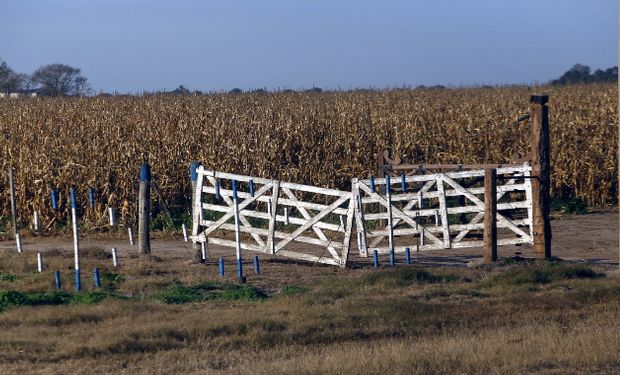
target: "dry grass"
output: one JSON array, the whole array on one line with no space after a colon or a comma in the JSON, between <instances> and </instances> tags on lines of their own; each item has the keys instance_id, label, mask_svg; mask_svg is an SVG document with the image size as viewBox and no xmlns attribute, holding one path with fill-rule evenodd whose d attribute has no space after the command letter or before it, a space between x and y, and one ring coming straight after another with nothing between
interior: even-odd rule
<instances>
[{"instance_id":1,"label":"dry grass","mask_svg":"<svg viewBox=\"0 0 620 375\"><path fill-rule=\"evenodd\" d=\"M169 206L187 207L189 192L188 167L191 160L201 160L207 167L227 171L345 189L352 176L364 177L376 173L374 152L391 147L393 154L418 162L505 162L528 151L528 123L512 124L516 116L527 112L532 89L525 87L490 89L361 91L329 93L299 93L179 96L5 100L0 101L0 168L4 171L12 164L16 170L18 209L23 222L30 220L33 209L41 210L43 222L66 223L66 202L70 185L79 188L81 204L86 202L86 186L97 188L98 202L96 209L84 211L83 229L106 228L106 205L120 207L121 223L134 221L138 168L145 159L151 163L158 194L154 193L155 207L162 201ZM537 87L535 91L549 93L553 168L552 195L565 198L577 197L595 206L615 202L617 187L617 86L601 84L558 87ZM9 216L8 191L4 177L0 182L0 216ZM51 211L49 200L51 186L60 187L63 210Z\"/></svg>"},{"instance_id":2,"label":"dry grass","mask_svg":"<svg viewBox=\"0 0 620 375\"><path fill-rule=\"evenodd\" d=\"M53 306L11 307L0 313L0 370L4 373L66 373L87 371L125 373L302 373L524 373L617 373L620 368L617 350L620 345L620 326L617 317L620 312L620 277L612 274L605 276L584 266L552 262L518 263L492 268L466 269L401 267L376 271L370 268L340 270L264 261L264 275L249 275L249 284L263 290L270 296L265 299L218 299L180 304L167 304L158 299L158 293L182 285L187 286L221 281L201 265L188 263L184 257L161 259L126 258L121 270L108 270L120 275L105 287L122 299L111 297L99 303L76 303ZM29 265L18 266L21 258L14 254L1 254L2 267L15 266L14 277L0 277L0 290L51 291L51 271L41 274L27 272ZM100 250L92 249L84 253L83 269L106 265ZM46 256L53 267L71 263L60 254ZM234 281L228 277L221 286Z\"/></svg>"}]
</instances>

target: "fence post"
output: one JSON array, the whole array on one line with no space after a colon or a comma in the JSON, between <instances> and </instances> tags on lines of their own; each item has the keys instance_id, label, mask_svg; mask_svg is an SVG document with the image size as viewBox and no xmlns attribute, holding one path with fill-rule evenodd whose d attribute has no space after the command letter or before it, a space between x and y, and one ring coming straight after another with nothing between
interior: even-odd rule
<instances>
[{"instance_id":1,"label":"fence post","mask_svg":"<svg viewBox=\"0 0 620 375\"><path fill-rule=\"evenodd\" d=\"M191 200L192 214L194 214L196 202L196 192L198 176L197 169L200 164L194 161L190 163L190 169L191 191ZM193 241L192 247L196 258L199 262L204 262L206 258L202 252L201 243ZM193 221L197 219L193 217ZM196 235L193 232L192 235Z\"/></svg>"},{"instance_id":2,"label":"fence post","mask_svg":"<svg viewBox=\"0 0 620 375\"><path fill-rule=\"evenodd\" d=\"M389 241L390 261L390 265L394 267L394 251L395 253L394 244L393 224L392 211L391 190L391 186L390 175L385 176L386 191L387 209L386 207L387 215L387 225L389 226L388 237Z\"/></svg>"},{"instance_id":3,"label":"fence post","mask_svg":"<svg viewBox=\"0 0 620 375\"><path fill-rule=\"evenodd\" d=\"M22 253L22 246L21 239L19 234L15 234L15 238L17 251L18 253Z\"/></svg>"},{"instance_id":4,"label":"fence post","mask_svg":"<svg viewBox=\"0 0 620 375\"><path fill-rule=\"evenodd\" d=\"M203 263L202 256L202 245L197 244L198 240L197 237L201 228L202 212L202 205L201 201L203 182L203 173L199 173L198 170L202 171L205 169L199 164L194 171L196 175L196 182L192 181L192 235L193 248L198 261ZM203 242L200 243L206 243L207 239L205 237Z\"/></svg>"},{"instance_id":5,"label":"fence post","mask_svg":"<svg viewBox=\"0 0 620 375\"><path fill-rule=\"evenodd\" d=\"M8 175L9 180L10 198L10 202L12 218L12 230L14 238L17 233L17 221L16 202L14 180L14 175L13 168L9 166Z\"/></svg>"},{"instance_id":6,"label":"fence post","mask_svg":"<svg viewBox=\"0 0 620 375\"><path fill-rule=\"evenodd\" d=\"M37 272L41 273L43 270L43 261L41 253L39 253L41 252L37 253Z\"/></svg>"},{"instance_id":7,"label":"fence post","mask_svg":"<svg viewBox=\"0 0 620 375\"><path fill-rule=\"evenodd\" d=\"M483 252L484 262L488 264L497 260L497 185L496 181L497 175L497 170L494 168L485 169L484 182L484 221L483 244L484 249Z\"/></svg>"},{"instance_id":8,"label":"fence post","mask_svg":"<svg viewBox=\"0 0 620 375\"><path fill-rule=\"evenodd\" d=\"M185 224L186 223L182 223L182 230L183 238L184 242L188 242L188 237L187 228Z\"/></svg>"},{"instance_id":9,"label":"fence post","mask_svg":"<svg viewBox=\"0 0 620 375\"><path fill-rule=\"evenodd\" d=\"M55 286L56 290L60 290L62 286L61 280L60 271L55 271L54 276Z\"/></svg>"},{"instance_id":10,"label":"fence post","mask_svg":"<svg viewBox=\"0 0 620 375\"><path fill-rule=\"evenodd\" d=\"M238 279L241 283L245 283L245 278L243 274L243 270L241 254L240 224L240 219L238 206L238 202L237 181L232 179L233 203L234 212L235 232L236 251L237 265L237 273Z\"/></svg>"},{"instance_id":11,"label":"fence post","mask_svg":"<svg viewBox=\"0 0 620 375\"><path fill-rule=\"evenodd\" d=\"M75 189L71 187L70 192L71 211L72 223L73 234L74 250L74 262L76 277L76 290L81 290L80 275L80 266L79 243L79 236L77 218L77 206Z\"/></svg>"},{"instance_id":12,"label":"fence post","mask_svg":"<svg viewBox=\"0 0 620 375\"><path fill-rule=\"evenodd\" d=\"M548 108L546 104L548 101L548 96L544 95L533 95L530 100L531 104L531 124L532 128L531 149L532 184L532 197L533 243L535 252L540 257L551 258L551 229L549 213L550 209L549 203L550 197L550 142L548 118Z\"/></svg>"},{"instance_id":13,"label":"fence post","mask_svg":"<svg viewBox=\"0 0 620 375\"><path fill-rule=\"evenodd\" d=\"M34 232L39 232L40 225L39 218L39 214L37 210L34 210L33 213L33 228Z\"/></svg>"},{"instance_id":14,"label":"fence post","mask_svg":"<svg viewBox=\"0 0 620 375\"><path fill-rule=\"evenodd\" d=\"M88 187L88 192L89 208L93 209L95 206L95 192L93 187Z\"/></svg>"},{"instance_id":15,"label":"fence post","mask_svg":"<svg viewBox=\"0 0 620 375\"><path fill-rule=\"evenodd\" d=\"M93 273L94 288L100 288L101 284L100 279L100 273L98 268L94 268Z\"/></svg>"},{"instance_id":16,"label":"fence post","mask_svg":"<svg viewBox=\"0 0 620 375\"><path fill-rule=\"evenodd\" d=\"M113 267L118 267L118 261L117 252L116 248L112 248L111 250L112 254Z\"/></svg>"},{"instance_id":17,"label":"fence post","mask_svg":"<svg viewBox=\"0 0 620 375\"><path fill-rule=\"evenodd\" d=\"M116 226L117 221L116 218L116 209L113 207L108 207L109 219L110 226L111 230L114 226Z\"/></svg>"},{"instance_id":18,"label":"fence post","mask_svg":"<svg viewBox=\"0 0 620 375\"><path fill-rule=\"evenodd\" d=\"M135 241L134 240L132 231L131 227L128 227L127 229L128 233L128 237L130 245L133 246L135 245Z\"/></svg>"},{"instance_id":19,"label":"fence post","mask_svg":"<svg viewBox=\"0 0 620 375\"><path fill-rule=\"evenodd\" d=\"M200 248L199 252L200 252L201 261L202 263L206 263L207 261L207 253L206 242L201 242L198 244Z\"/></svg>"},{"instance_id":20,"label":"fence post","mask_svg":"<svg viewBox=\"0 0 620 375\"><path fill-rule=\"evenodd\" d=\"M140 254L151 254L150 237L150 191L151 173L149 163L144 163L140 170L139 204L138 242Z\"/></svg>"},{"instance_id":21,"label":"fence post","mask_svg":"<svg viewBox=\"0 0 620 375\"><path fill-rule=\"evenodd\" d=\"M52 187L50 192L51 202L52 208L55 210L59 208L58 199L58 192L56 188Z\"/></svg>"}]
</instances>

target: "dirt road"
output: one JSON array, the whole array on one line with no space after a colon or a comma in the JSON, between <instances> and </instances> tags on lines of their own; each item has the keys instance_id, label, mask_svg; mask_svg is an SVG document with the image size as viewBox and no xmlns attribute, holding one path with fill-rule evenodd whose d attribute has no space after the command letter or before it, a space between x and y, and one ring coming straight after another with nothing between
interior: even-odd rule
<instances>
[{"instance_id":1,"label":"dirt road","mask_svg":"<svg viewBox=\"0 0 620 375\"><path fill-rule=\"evenodd\" d=\"M552 221L553 238L552 243L552 254L565 260L578 261L604 265L617 265L619 248L618 237L618 209L614 208L595 211L584 215L564 214L554 213ZM482 248L465 249L424 252L413 260L423 265L440 266L464 266L470 261L481 257ZM72 239L68 237L30 237L23 240L23 247L25 252L43 252L53 249L58 249L71 252L73 248ZM183 242L182 238L152 241L153 254L164 258L169 257L185 257L192 259L191 243ZM117 248L121 256L137 253L137 246L130 246L127 240L112 240L90 239L86 237L81 239L81 247ZM511 256L519 252L522 256L531 257L535 255L530 245L521 246L500 246L498 250L500 256ZM209 250L212 258L223 256L230 257L234 256L234 249L211 246ZM371 258L358 258L353 243L352 248L353 262L361 265L371 263ZM0 251L15 249L14 241L0 241Z\"/></svg>"}]
</instances>

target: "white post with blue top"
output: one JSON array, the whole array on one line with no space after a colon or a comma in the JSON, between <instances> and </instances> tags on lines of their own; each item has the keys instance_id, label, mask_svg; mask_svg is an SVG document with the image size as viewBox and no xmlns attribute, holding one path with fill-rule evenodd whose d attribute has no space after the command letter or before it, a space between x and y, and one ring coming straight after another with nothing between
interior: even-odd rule
<instances>
[{"instance_id":1,"label":"white post with blue top","mask_svg":"<svg viewBox=\"0 0 620 375\"><path fill-rule=\"evenodd\" d=\"M242 265L241 250L240 227L240 222L238 204L237 184L237 180L232 180L233 199L235 228L236 255L237 260L238 276L239 280L243 281L243 274Z\"/></svg>"},{"instance_id":2,"label":"white post with blue top","mask_svg":"<svg viewBox=\"0 0 620 375\"><path fill-rule=\"evenodd\" d=\"M71 187L70 194L71 207L72 227L73 232L74 254L75 283L76 290L81 290L80 266L79 243L79 238L77 218L77 207L75 189Z\"/></svg>"}]
</instances>

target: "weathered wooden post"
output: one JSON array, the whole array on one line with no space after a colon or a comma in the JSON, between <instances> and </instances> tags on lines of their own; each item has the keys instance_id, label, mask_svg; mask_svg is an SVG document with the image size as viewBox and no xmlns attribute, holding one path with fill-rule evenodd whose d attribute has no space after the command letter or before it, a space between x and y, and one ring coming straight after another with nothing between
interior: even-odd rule
<instances>
[{"instance_id":1,"label":"weathered wooden post","mask_svg":"<svg viewBox=\"0 0 620 375\"><path fill-rule=\"evenodd\" d=\"M550 141L548 117L548 108L546 104L548 101L548 96L544 95L533 95L531 98L531 124L532 128L531 151L532 183L532 197L533 243L536 254L541 257L547 258L551 258L551 244L550 205Z\"/></svg>"},{"instance_id":2,"label":"weathered wooden post","mask_svg":"<svg viewBox=\"0 0 620 375\"><path fill-rule=\"evenodd\" d=\"M9 184L10 194L10 202L12 218L12 233L15 239L17 234L17 218L15 190L14 179L14 174L13 169L11 166L8 171Z\"/></svg>"},{"instance_id":3,"label":"weathered wooden post","mask_svg":"<svg viewBox=\"0 0 620 375\"><path fill-rule=\"evenodd\" d=\"M488 264L497 260L497 185L496 181L497 175L497 170L494 168L485 169L484 182L485 191L484 192L484 222L483 245L484 253L483 251L484 262Z\"/></svg>"},{"instance_id":4,"label":"weathered wooden post","mask_svg":"<svg viewBox=\"0 0 620 375\"><path fill-rule=\"evenodd\" d=\"M138 241L139 250L140 254L151 254L150 237L150 189L151 173L149 163L144 163L140 170L139 204L138 235L139 236Z\"/></svg>"}]
</instances>

